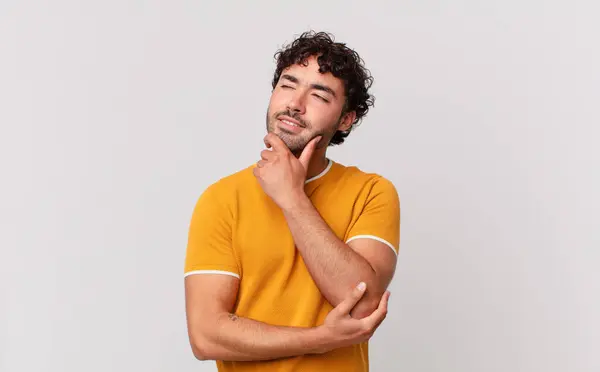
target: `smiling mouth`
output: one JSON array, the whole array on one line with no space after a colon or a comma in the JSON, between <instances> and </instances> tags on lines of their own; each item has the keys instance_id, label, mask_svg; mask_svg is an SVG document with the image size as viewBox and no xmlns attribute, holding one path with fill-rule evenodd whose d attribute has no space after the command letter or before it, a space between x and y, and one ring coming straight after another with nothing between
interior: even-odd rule
<instances>
[{"instance_id":1,"label":"smiling mouth","mask_svg":"<svg viewBox=\"0 0 600 372\"><path fill-rule=\"evenodd\" d=\"M284 114L277 116L277 120L289 126L301 128L305 128L307 126L299 120L294 119L294 118Z\"/></svg>"},{"instance_id":2,"label":"smiling mouth","mask_svg":"<svg viewBox=\"0 0 600 372\"><path fill-rule=\"evenodd\" d=\"M303 126L291 121L284 119L277 119L285 124L293 127L303 128Z\"/></svg>"}]
</instances>

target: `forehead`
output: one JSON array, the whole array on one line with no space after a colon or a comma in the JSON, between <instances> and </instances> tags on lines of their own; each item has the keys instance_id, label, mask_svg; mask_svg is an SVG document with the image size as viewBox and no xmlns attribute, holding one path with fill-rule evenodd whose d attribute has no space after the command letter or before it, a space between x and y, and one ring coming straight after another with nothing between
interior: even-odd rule
<instances>
[{"instance_id":1,"label":"forehead","mask_svg":"<svg viewBox=\"0 0 600 372\"><path fill-rule=\"evenodd\" d=\"M329 72L323 73L319 72L319 66L315 57L309 57L305 64L293 64L282 71L282 75L288 74L298 79L297 84L309 86L317 84L327 86L336 92L336 95L341 96L344 90L343 81Z\"/></svg>"}]
</instances>

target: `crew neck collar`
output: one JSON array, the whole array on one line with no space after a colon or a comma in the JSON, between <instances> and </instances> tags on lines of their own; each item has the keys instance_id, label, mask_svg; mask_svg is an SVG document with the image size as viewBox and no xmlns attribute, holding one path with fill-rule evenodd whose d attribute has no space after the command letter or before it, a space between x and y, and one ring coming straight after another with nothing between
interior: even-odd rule
<instances>
[{"instance_id":1,"label":"crew neck collar","mask_svg":"<svg viewBox=\"0 0 600 372\"><path fill-rule=\"evenodd\" d=\"M332 168L333 162L331 159L327 159L328 161L326 168L317 175L310 178L305 181L305 185L306 184L313 181L318 179L326 175L330 170Z\"/></svg>"}]
</instances>

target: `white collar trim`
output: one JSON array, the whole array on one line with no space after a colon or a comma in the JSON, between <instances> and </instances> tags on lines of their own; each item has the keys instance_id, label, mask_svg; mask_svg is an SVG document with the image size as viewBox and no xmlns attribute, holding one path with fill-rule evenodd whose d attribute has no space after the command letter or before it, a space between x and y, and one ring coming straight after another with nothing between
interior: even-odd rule
<instances>
[{"instance_id":1,"label":"white collar trim","mask_svg":"<svg viewBox=\"0 0 600 372\"><path fill-rule=\"evenodd\" d=\"M315 176L305 181L305 184L320 178L327 174L331 168L333 164L332 160L330 159L328 159L328 163L326 167L322 172Z\"/></svg>"}]
</instances>

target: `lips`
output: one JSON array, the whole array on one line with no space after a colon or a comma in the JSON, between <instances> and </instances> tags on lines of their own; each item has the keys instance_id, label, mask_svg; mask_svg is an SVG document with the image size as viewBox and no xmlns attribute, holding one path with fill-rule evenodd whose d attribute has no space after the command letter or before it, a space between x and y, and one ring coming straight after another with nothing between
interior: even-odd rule
<instances>
[{"instance_id":1,"label":"lips","mask_svg":"<svg viewBox=\"0 0 600 372\"><path fill-rule=\"evenodd\" d=\"M292 118L288 116L282 115L283 116L279 116L278 119L279 120L291 126L293 126L302 128L306 127L303 124Z\"/></svg>"}]
</instances>

